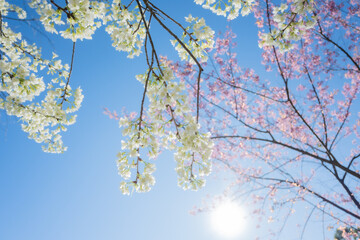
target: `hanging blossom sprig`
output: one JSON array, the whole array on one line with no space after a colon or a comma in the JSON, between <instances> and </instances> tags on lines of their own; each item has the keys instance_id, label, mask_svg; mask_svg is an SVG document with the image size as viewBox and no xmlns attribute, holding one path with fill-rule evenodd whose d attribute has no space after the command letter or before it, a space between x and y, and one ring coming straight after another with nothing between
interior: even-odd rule
<instances>
[{"instance_id":1,"label":"hanging blossom sprig","mask_svg":"<svg viewBox=\"0 0 360 240\"><path fill-rule=\"evenodd\" d=\"M43 151L57 153L67 150L63 144L60 133L67 130L66 126L73 124L76 119L76 115L72 114L79 109L83 98L80 88L72 90L69 84L72 66L63 63L58 59L56 54L53 54L53 58L49 60L42 58L40 50L34 45L31 45L22 39L22 34L13 32L6 22L1 21L0 36L0 68L1 78L0 91L1 95L0 102L0 109L4 109L8 115L13 115L18 117L22 123L22 130L28 133L28 137L39 143L43 143ZM19 8L2 1L1 17L7 16L10 10L17 12L20 19L26 17L26 13ZM42 75L40 78L39 74L46 75L46 71L51 80L46 85ZM42 101L38 101L39 95L45 92L45 96ZM75 43L73 46L72 63L74 57Z\"/></svg>"},{"instance_id":2,"label":"hanging blossom sprig","mask_svg":"<svg viewBox=\"0 0 360 240\"><path fill-rule=\"evenodd\" d=\"M144 90L141 104L140 117L133 119L126 117L120 118L120 127L123 127L123 135L128 136L127 141L122 141L122 150L118 155L118 173L124 178L119 187L124 194L129 194L134 191L139 192L148 192L156 182L152 174L155 170L155 165L149 161L156 158L161 150L169 149L175 152L176 170L178 177L178 185L186 189L196 190L205 185L204 177L210 173L211 169L210 157L213 146L209 133L204 134L200 132L199 115L199 95L197 99L197 105L196 118L190 111L190 105L184 84L176 81L172 70L159 60L150 30L151 19L155 19L169 34L175 38L173 42L180 55L198 66L199 71L197 88L198 94L200 90L200 77L203 70L200 63L207 61L205 49L213 47L213 31L205 25L205 20L191 17L185 18L190 25L187 29L149 1L144 1L146 6L142 6L140 0L136 1L143 25L138 25L136 31L143 26L146 34L144 44L146 59L149 67L145 74L135 76L144 86ZM184 33L182 40L170 29L164 24L164 19L170 20L182 29ZM149 99L147 109L145 111L145 99ZM146 22L146 14L150 15Z\"/></svg>"},{"instance_id":3,"label":"hanging blossom sprig","mask_svg":"<svg viewBox=\"0 0 360 240\"><path fill-rule=\"evenodd\" d=\"M145 87L145 93L149 101L148 111L146 113L146 120L142 109L139 118L132 120L126 117L121 118L119 122L121 127L123 127L123 134L128 136L128 140L122 142L122 147L123 151L118 154L118 167L119 173L125 180L120 184L120 188L124 194L130 194L131 188L138 192L148 192L155 183L155 180L152 174L155 170L155 165L145 160L142 153L147 151L147 158L150 160L156 158L162 149L169 149L175 151L176 171L178 175L178 185L185 189L197 190L205 185L205 181L203 177L208 175L211 170L211 164L210 157L213 147L213 143L210 137L210 133L200 134L200 125L196 122L196 118L191 114L189 101L185 89L185 84L176 82L173 73L171 69L162 65L160 69L154 69L136 77ZM128 180L132 174L131 172L132 168L135 175L135 180Z\"/></svg>"},{"instance_id":4,"label":"hanging blossom sprig","mask_svg":"<svg viewBox=\"0 0 360 240\"><path fill-rule=\"evenodd\" d=\"M146 34L146 30L144 25L142 21L142 17L137 6L136 6L131 10L127 7L121 4L121 0L114 0L107 16L107 25L106 30L110 35L113 42L113 46L116 50L128 52L128 58L132 58L141 54L141 48L143 47L144 41Z\"/></svg>"}]
</instances>

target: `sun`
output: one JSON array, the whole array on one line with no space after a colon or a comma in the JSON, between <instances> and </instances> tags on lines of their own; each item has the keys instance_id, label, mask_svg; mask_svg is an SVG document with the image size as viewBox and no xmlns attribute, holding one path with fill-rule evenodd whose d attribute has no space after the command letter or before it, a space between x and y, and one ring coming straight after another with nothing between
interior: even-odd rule
<instances>
[{"instance_id":1,"label":"sun","mask_svg":"<svg viewBox=\"0 0 360 240\"><path fill-rule=\"evenodd\" d=\"M220 236L228 238L233 238L239 236L245 229L246 222L245 217L245 211L239 205L234 202L228 200L219 204L211 213L210 221L213 228Z\"/></svg>"}]
</instances>

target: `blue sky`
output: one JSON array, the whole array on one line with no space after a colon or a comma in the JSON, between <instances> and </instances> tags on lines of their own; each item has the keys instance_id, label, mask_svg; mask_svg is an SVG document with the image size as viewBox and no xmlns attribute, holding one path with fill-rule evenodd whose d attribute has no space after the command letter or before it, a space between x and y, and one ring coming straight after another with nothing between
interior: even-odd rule
<instances>
[{"instance_id":1,"label":"blue sky","mask_svg":"<svg viewBox=\"0 0 360 240\"><path fill-rule=\"evenodd\" d=\"M139 111L142 91L140 84L135 80L134 75L143 73L146 69L143 58L127 59L124 53L118 53L111 45L110 38L103 29L99 29L92 39L77 43L76 48L74 68L71 83L72 87L81 86L85 97L78 115L77 123L69 128L63 139L69 150L63 154L58 155L43 153L40 146L27 138L16 118L7 116L1 111L0 120L0 239L9 240L61 240L84 239L88 240L139 239L159 240L178 239L202 239L215 240L222 239L211 230L207 213L192 216L188 213L194 205L200 205L207 194L220 194L227 184L211 176L206 187L198 192L186 191L178 188L173 157L170 152L163 153L156 161L157 170L155 175L157 182L151 193L123 196L118 188L121 178L117 173L116 164L116 154L120 150L121 132L116 121L110 119L102 113L104 107L120 112L124 106L130 111ZM257 46L257 31L252 17L239 18L230 24L237 35L239 60L240 64L262 71L260 51ZM171 1L159 0L157 4L170 15L181 21L190 13L194 16L205 17L207 24L217 31L229 24L226 19L215 15L195 4L192 0L180 1ZM153 32L159 53L176 60L176 53L171 47L167 33L154 26ZM72 43L50 36L54 44L54 50L65 60L70 60ZM53 50L47 41L34 32L28 30L28 40L38 39L46 51ZM249 231L238 239L253 239L256 233ZM298 239L286 234L284 239ZM266 239L266 233L261 233L262 239Z\"/></svg>"}]
</instances>

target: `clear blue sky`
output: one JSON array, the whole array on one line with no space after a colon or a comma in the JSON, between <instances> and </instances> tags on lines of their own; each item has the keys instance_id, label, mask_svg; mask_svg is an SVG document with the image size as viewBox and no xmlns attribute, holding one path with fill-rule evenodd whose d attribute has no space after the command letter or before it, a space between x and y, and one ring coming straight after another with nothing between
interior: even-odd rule
<instances>
[{"instance_id":1,"label":"clear blue sky","mask_svg":"<svg viewBox=\"0 0 360 240\"><path fill-rule=\"evenodd\" d=\"M127 59L124 53L116 52L112 46L108 35L101 29L96 32L93 39L77 43L74 67L71 83L72 87L81 86L85 97L78 115L77 123L69 128L63 139L69 148L66 153L59 155L43 153L40 146L26 136L16 118L7 116L1 111L0 121L0 240L70 240L74 239L99 240L131 239L138 240L202 239L213 240L221 239L210 229L207 212L193 217L188 213L194 205L201 205L201 201L208 194L220 194L227 184L210 176L207 186L198 192L184 191L177 187L174 159L171 153L164 153L157 161L156 184L151 192L144 194L134 194L130 197L122 195L119 189L121 178L117 173L116 164L116 154L120 150L121 132L116 121L110 119L102 113L104 107L120 112L124 106L131 111L139 111L142 88L133 76L145 72L144 58ZM248 66L262 71L260 52L257 46L257 30L251 17L237 19L230 24L237 35L239 60L242 65ZM194 16L205 17L208 24L216 31L223 30L228 23L225 18L217 16L195 4L192 0L180 1L170 1L160 0L156 3L179 21L190 13ZM153 28L159 53L175 58L177 54L171 47L167 33ZM69 60L71 52L71 42L51 37L54 44L54 50L64 59ZM30 30L27 36L29 40L38 39L46 48L50 47L46 40ZM242 239L252 239L258 234L249 231ZM297 239L297 237L284 233L283 239ZM261 233L262 239L266 239L266 233ZM256 220L251 223L256 225Z\"/></svg>"}]
</instances>

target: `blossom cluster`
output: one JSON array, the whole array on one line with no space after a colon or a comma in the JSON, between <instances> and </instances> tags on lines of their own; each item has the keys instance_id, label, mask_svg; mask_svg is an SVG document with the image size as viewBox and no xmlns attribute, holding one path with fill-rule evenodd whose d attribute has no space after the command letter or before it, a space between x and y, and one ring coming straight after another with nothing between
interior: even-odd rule
<instances>
[{"instance_id":1,"label":"blossom cluster","mask_svg":"<svg viewBox=\"0 0 360 240\"><path fill-rule=\"evenodd\" d=\"M211 28L207 26L203 18L194 17L190 15L184 19L190 24L185 30L182 36L181 41L192 54L196 58L203 62L207 62L207 54L205 50L213 47L214 43L213 36L214 36L214 32ZM190 56L186 49L175 39L171 41L172 45L174 46L180 56L181 60L188 61L191 63L194 63L194 60Z\"/></svg>"},{"instance_id":2,"label":"blossom cluster","mask_svg":"<svg viewBox=\"0 0 360 240\"><path fill-rule=\"evenodd\" d=\"M273 21L274 21L273 28L270 33L260 33L260 39L259 46L262 47L270 46L274 46L278 48L282 51L288 51L293 47L293 43L300 40L307 32L315 26L317 22L316 17L314 14L314 0L293 0L290 4L286 4L282 3L279 7L273 7L272 11Z\"/></svg>"},{"instance_id":3,"label":"blossom cluster","mask_svg":"<svg viewBox=\"0 0 360 240\"><path fill-rule=\"evenodd\" d=\"M195 0L195 4L202 5L203 8L211 10L214 13L221 16L227 17L228 20L232 20L238 17L240 12L242 16L244 16L248 15L251 11L252 5L253 5L255 1L253 0L228 0L227 2L220 0Z\"/></svg>"},{"instance_id":4,"label":"blossom cluster","mask_svg":"<svg viewBox=\"0 0 360 240\"><path fill-rule=\"evenodd\" d=\"M106 32L110 35L116 50L121 51L129 52L129 58L140 55L146 33L144 25L141 19L141 15L138 8L130 10L122 4L120 0L114 0L111 4L103 2L86 0L68 0L66 7L62 7L52 2L50 3L46 0L31 0L28 5L35 9L40 16L40 21L44 26L46 31L53 33L59 34L66 39L71 39L74 43L76 40L91 39L96 30L104 24L106 27Z\"/></svg>"},{"instance_id":5,"label":"blossom cluster","mask_svg":"<svg viewBox=\"0 0 360 240\"><path fill-rule=\"evenodd\" d=\"M57 153L65 151L66 147L63 144L60 133L66 130L66 126L73 124L77 116L73 114L79 109L83 98L80 87L73 91L67 81L69 77L69 66L61 62L54 53L52 60L43 59L40 51L35 45L31 45L22 39L22 34L13 32L6 22L3 22L1 27L0 40L0 68L1 78L0 91L1 95L0 104L0 109L4 109L8 115L12 115L16 116L20 119L23 131L27 132L29 137L39 143L44 143L43 148L44 151ZM10 10L17 9L16 11L20 17L24 18L27 15L17 7L9 4L5 1L1 1L1 15L6 17ZM45 83L43 75L46 75L46 70L51 81ZM40 94L44 94L43 100L39 100Z\"/></svg>"},{"instance_id":6,"label":"blossom cluster","mask_svg":"<svg viewBox=\"0 0 360 240\"><path fill-rule=\"evenodd\" d=\"M113 46L116 50L120 51L124 51L129 53L128 57L132 58L135 56L139 56L141 52L141 48L143 45L146 34L146 30L144 24L143 24L141 15L137 8L135 8L131 11L120 4L120 0L114 0L111 6L109 13L107 17L107 24L106 30L110 35L113 42Z\"/></svg>"},{"instance_id":7,"label":"blossom cluster","mask_svg":"<svg viewBox=\"0 0 360 240\"><path fill-rule=\"evenodd\" d=\"M68 0L66 7L62 7L54 3L50 3L46 0L32 0L28 3L31 8L32 6L40 16L40 20L47 32L59 34L66 39L70 39L75 42L76 40L91 39L96 29L100 27L107 11L107 4L102 2L86 0ZM65 24L62 17L66 15L66 27L61 28L64 30L59 30L60 26Z\"/></svg>"},{"instance_id":8,"label":"blossom cluster","mask_svg":"<svg viewBox=\"0 0 360 240\"><path fill-rule=\"evenodd\" d=\"M143 160L142 151L147 150L148 159L153 159L157 157L161 149L167 149L175 151L176 171L178 175L178 185L186 189L196 190L204 186L205 182L203 177L208 175L211 170L211 164L210 157L213 147L213 143L209 133L204 134L200 133L200 126L190 112L189 100L185 91L185 84L174 81L173 71L169 68L165 66L161 66L161 72L158 68L158 75L154 72L148 72L142 75L138 75L137 79L146 86L146 95L149 101L148 111L146 113L146 120L143 115L133 120L126 117L121 118L119 122L121 127L123 127L123 134L128 136L128 140L122 142L122 147L123 151L118 154L118 164L119 174L126 180L131 177L131 169L136 169L136 180L130 181L124 181L120 184L120 188L124 194L130 194L131 187L138 192L144 192L149 191L156 181L152 175L156 167L151 163Z\"/></svg>"}]
</instances>

